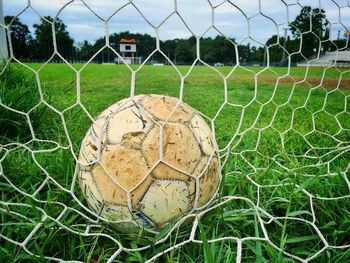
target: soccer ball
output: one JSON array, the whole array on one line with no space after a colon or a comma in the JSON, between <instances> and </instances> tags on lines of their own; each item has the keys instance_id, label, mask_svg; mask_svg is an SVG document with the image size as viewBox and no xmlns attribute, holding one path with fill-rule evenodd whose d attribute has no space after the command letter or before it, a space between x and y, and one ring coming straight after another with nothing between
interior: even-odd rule
<instances>
[{"instance_id":1,"label":"soccer ball","mask_svg":"<svg viewBox=\"0 0 350 263\"><path fill-rule=\"evenodd\" d=\"M133 98L128 98L114 104L102 112L95 120L82 142L79 158L78 173L79 185L90 208L104 219L114 221L126 231L134 228L143 227L156 231L161 229L171 222L195 210L199 210L205 207L215 195L221 179L220 166L216 143L211 130L208 125L200 115L185 103L172 97L156 95L140 95Z\"/></svg>"}]
</instances>

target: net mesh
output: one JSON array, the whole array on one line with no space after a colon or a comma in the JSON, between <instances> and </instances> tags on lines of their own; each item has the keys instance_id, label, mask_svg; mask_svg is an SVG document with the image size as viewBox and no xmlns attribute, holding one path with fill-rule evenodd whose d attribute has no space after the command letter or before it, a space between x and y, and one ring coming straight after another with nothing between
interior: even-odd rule
<instances>
[{"instance_id":1,"label":"net mesh","mask_svg":"<svg viewBox=\"0 0 350 263\"><path fill-rule=\"evenodd\" d=\"M135 1L130 1L119 7L109 17L102 17L89 2L83 0L62 2L56 17L77 2L89 10L104 26L106 39L104 47L78 69L60 54L54 33L52 57L36 68L17 59L13 52L10 40L10 59L6 62L3 75L13 62L19 64L35 75L38 103L24 111L18 110L16 105L8 105L2 97L0 107L21 116L26 120L31 138L24 142L12 142L1 145L0 158L2 196L1 205L2 221L1 242L11 243L30 255L56 261L79 261L83 258L72 258L53 246L42 255L39 248L48 247L57 236L64 236L64 240L83 254L93 253L101 239L106 251L99 252L108 262L121 261L127 256L137 260L170 260L176 251L201 244L234 244L230 250L237 262L252 259L258 252L268 258L272 250L284 257L307 263L329 251L349 249L350 245L344 230L349 222L340 216L335 219L329 214L332 209L349 218L350 183L349 179L350 139L349 81L349 69L339 67L340 53L347 48L337 46L332 35L322 39L315 34L311 35L316 41L313 57L305 57L301 77L296 75L292 62L293 56L302 55L302 47L313 28L300 33L300 47L293 52L286 50L281 39L280 30L286 27L293 19L288 16L294 8L302 8L303 2L279 1L285 9L285 22L280 22L264 8L266 1L258 1L246 10L238 1L211 1L205 2L211 13L210 25L200 34L196 34L180 10L178 0L168 4L172 11L155 25ZM180 81L177 87L179 100L183 100L201 112L211 125L219 146L223 180L220 190L210 206L202 211L190 214L155 236L139 236L133 240L115 231L102 219L88 208L78 188L77 172L74 168L82 137L71 135L75 128L71 121L77 118L84 118L85 124L90 125L96 115L91 112L93 101L84 102L82 95L82 79L89 66L102 50L108 49L123 62L129 76L128 89L130 98L138 93L137 78L156 53L160 54L173 69ZM153 31L156 37L156 46L142 64L136 67L127 64L109 41L109 21L125 9L138 13ZM167 22L175 18L195 39L196 56L191 66L185 71L171 60L161 49L159 33ZM75 91L73 103L63 109L59 109L47 101L41 77L48 65L55 58L64 62L73 74ZM202 42L211 30L224 37L236 52L235 65L226 71L205 61L203 51ZM239 13L247 27L247 35L238 43L234 41L221 29L217 19L223 7ZM255 69L241 65L239 44L249 42L262 47L265 55L265 66ZM33 117L42 107L46 107L57 116L48 122L63 133L56 138L47 139L37 134ZM213 90L206 90L193 97L189 92L194 74L214 76L219 88L214 89L214 94L220 94L218 99L211 97ZM270 21L277 34L276 42L268 45L259 41L254 31L254 22L259 17ZM349 3L345 1L331 1L332 6L329 10L317 2L316 6L337 14L330 26L341 26L348 32L345 16L349 13ZM328 42L336 46L336 58L328 65L323 67L319 75L313 75L312 67L320 61L322 56L321 44ZM282 72L270 65L270 51L273 47L282 50L286 65ZM17 16L28 10L43 18L41 14L29 0L27 5ZM214 103L215 107L196 105L199 96L207 97L206 103ZM205 219L217 228L216 236L209 231ZM14 178L17 173L26 178L29 168L35 173L26 179ZM11 40L10 25L1 25ZM55 23L50 22L55 33ZM202 67L209 71L203 74ZM303 253L297 248L303 247ZM10 161L16 165L9 166Z\"/></svg>"}]
</instances>

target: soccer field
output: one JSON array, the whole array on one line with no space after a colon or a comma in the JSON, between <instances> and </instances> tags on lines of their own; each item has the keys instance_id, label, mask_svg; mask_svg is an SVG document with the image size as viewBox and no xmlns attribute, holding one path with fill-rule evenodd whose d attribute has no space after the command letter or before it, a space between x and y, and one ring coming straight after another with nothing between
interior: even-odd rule
<instances>
[{"instance_id":1,"label":"soccer field","mask_svg":"<svg viewBox=\"0 0 350 263\"><path fill-rule=\"evenodd\" d=\"M95 233L102 233L113 237L131 251L117 258L118 262L142 262L177 244L183 245L159 256L158 262L232 262L236 260L237 238L246 238L242 244L242 262L294 262L293 258L287 257L278 248L297 257L305 259L322 252L316 259L321 262L350 262L349 238L350 226L350 182L349 164L350 156L350 69L293 68L289 68L233 67L178 66L178 72L171 66L157 66L145 65L135 74L135 94L158 94L180 97L181 75L185 76L183 84L183 100L207 117L208 123L212 120L223 166L223 181L215 203L219 205L203 216L193 238L204 243L187 242L192 225L186 223L180 228L173 231L165 242L154 245L154 240L160 240L167 234L166 229L156 236L139 235L131 237L117 232L107 226L92 226L91 231L94 235L78 235L85 232L84 224L89 223L88 215L69 194L71 189L84 204L78 185L72 185L75 163L72 152L78 154L81 141L92 122L87 113L93 118L110 105L130 95L131 72L126 66L90 64L77 73L65 64L47 64L40 70L40 63L27 65L39 72L37 81L34 73L23 67L11 66L18 75L21 70L26 80L13 85L13 92L5 92L5 81L1 86L1 103L23 112L28 112L33 124L33 130L23 124L23 118L3 107L0 112L4 115L2 122L12 129L22 130L22 134L11 141L1 138L0 145L11 145L1 152L1 165L4 176L0 179L3 201L29 206L10 206L10 210L19 214L1 213L3 225L0 232L4 236L22 242L42 219L43 215L38 206L53 218L59 218L60 225L54 220L46 220L26 247L32 252L41 256L49 255L67 260L80 260L89 262L104 262L117 250L118 244L106 237ZM0 258L6 261L38 262L19 247L1 238ZM49 202L43 204L15 191L13 186L29 194L35 194L36 199ZM133 249L148 245L147 249L137 253ZM16 99L20 89L29 91ZM83 68L82 64L72 64L77 71ZM25 214L28 219L24 225L20 214ZM77 77L80 77L80 89L77 93ZM9 123L5 116L11 116L13 123ZM75 209L67 209L55 201ZM31 133L36 135L32 141ZM41 85L37 88L38 79Z\"/></svg>"}]
</instances>

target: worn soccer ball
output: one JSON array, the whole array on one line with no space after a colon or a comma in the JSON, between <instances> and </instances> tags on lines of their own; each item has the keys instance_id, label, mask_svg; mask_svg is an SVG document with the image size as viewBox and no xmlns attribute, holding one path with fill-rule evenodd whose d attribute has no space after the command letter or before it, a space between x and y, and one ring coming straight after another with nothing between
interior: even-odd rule
<instances>
[{"instance_id":1,"label":"worn soccer ball","mask_svg":"<svg viewBox=\"0 0 350 263\"><path fill-rule=\"evenodd\" d=\"M127 231L134 228L143 227L158 231L169 223L195 210L199 210L207 205L216 193L221 178L220 167L216 143L211 130L208 125L201 116L185 103L172 97L156 95L139 95L132 99L128 98L114 104L102 112L95 120L82 142L79 158L78 174L80 187L90 208L103 218L113 221L120 227Z\"/></svg>"}]
</instances>

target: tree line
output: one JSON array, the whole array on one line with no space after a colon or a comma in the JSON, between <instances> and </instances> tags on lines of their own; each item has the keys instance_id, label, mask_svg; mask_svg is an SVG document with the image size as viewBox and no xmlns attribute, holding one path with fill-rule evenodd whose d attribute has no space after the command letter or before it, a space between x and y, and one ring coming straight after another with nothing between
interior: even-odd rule
<instances>
[{"instance_id":1,"label":"tree line","mask_svg":"<svg viewBox=\"0 0 350 263\"><path fill-rule=\"evenodd\" d=\"M333 51L341 47L350 46L346 39L341 39L329 41L329 24L324 10L305 6L295 20L289 24L289 29L293 36L284 37L272 36L262 45L252 45L252 40L245 45L234 45L236 39L222 36L200 38L200 51L202 60L208 63L236 64L237 57L241 63L265 64L268 58L271 64L284 66L290 53L292 62L296 62L311 58L319 52ZM31 61L47 61L54 52L52 25L54 21L57 51L67 60L73 62L80 62L87 61L105 45L105 38L99 38L93 43L86 41L76 43L70 35L64 22L58 18L54 20L51 16L42 17L40 23L33 25L34 31L32 35L27 25L23 24L18 17L6 16L5 23L10 24L12 49L14 55L17 59ZM174 64L192 64L196 56L196 40L194 36L187 39L176 39L160 41L161 50ZM110 44L115 51L119 52L119 41L123 38L135 39L137 43L137 55L145 60L151 52L156 49L156 39L148 34L126 32L112 33L109 37ZM92 60L98 63L115 62L116 55L111 49L104 49ZM150 61L166 62L162 54L156 52ZM312 30L309 29L312 24Z\"/></svg>"}]
</instances>

